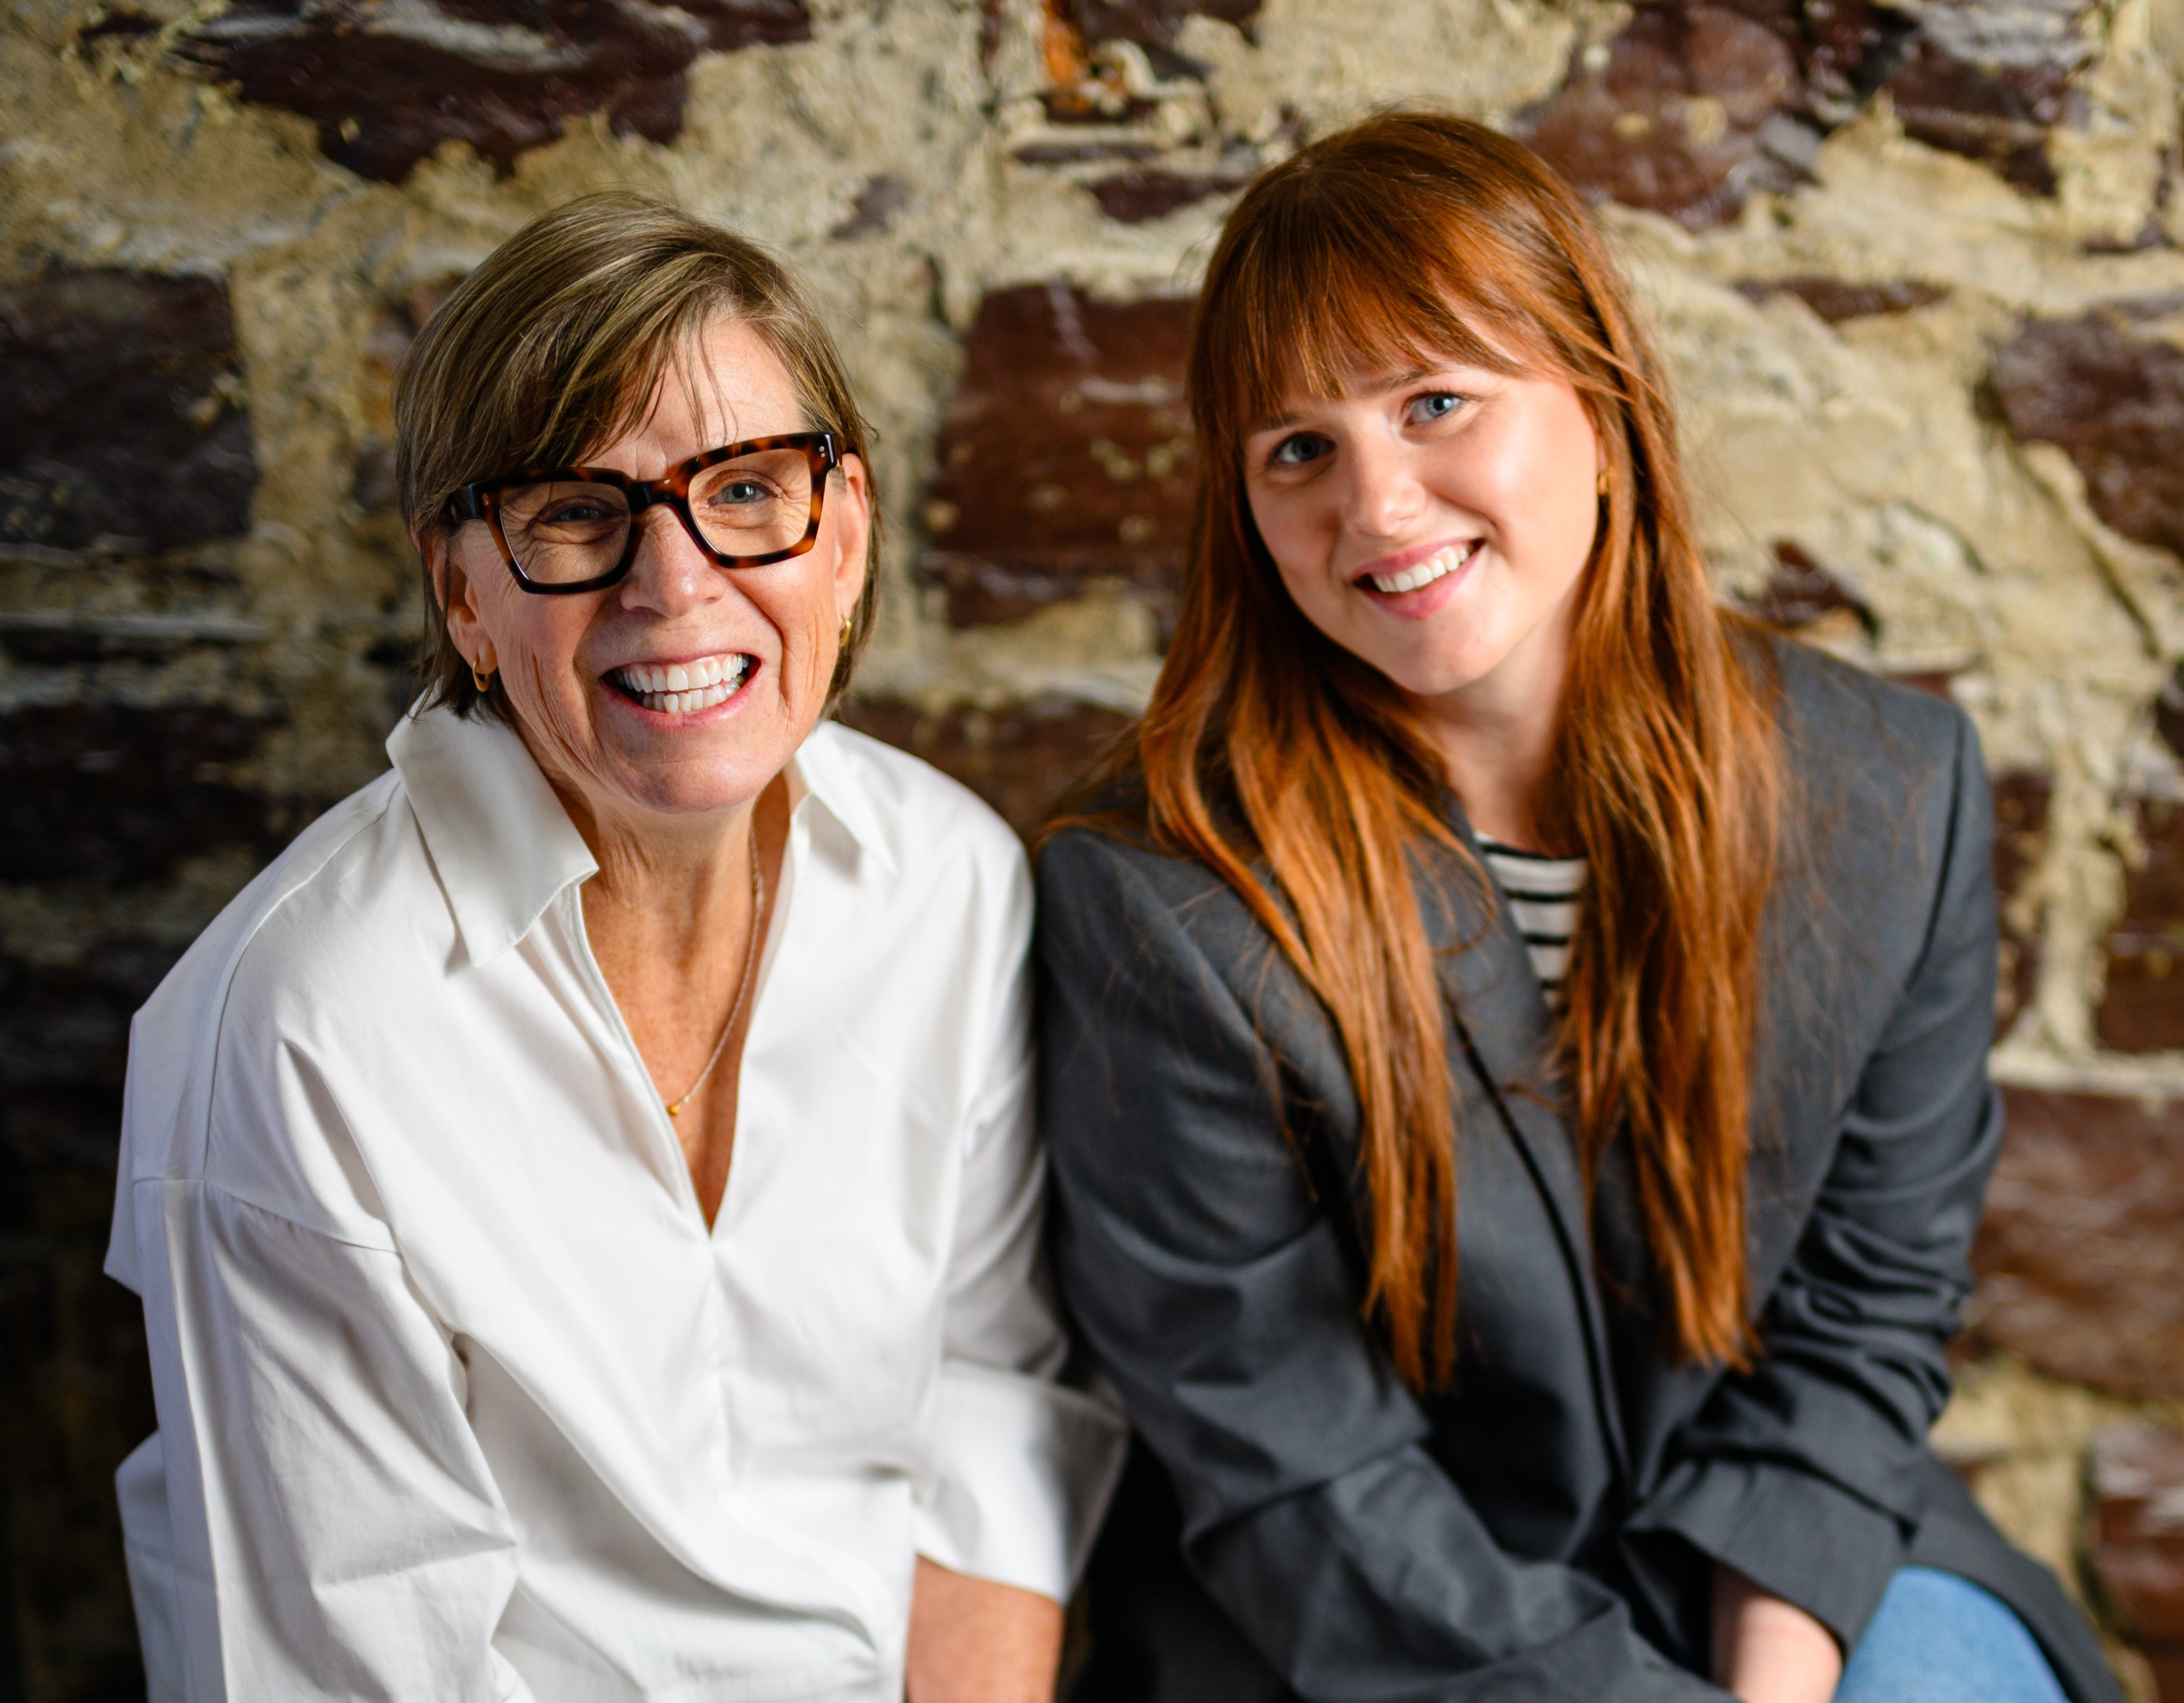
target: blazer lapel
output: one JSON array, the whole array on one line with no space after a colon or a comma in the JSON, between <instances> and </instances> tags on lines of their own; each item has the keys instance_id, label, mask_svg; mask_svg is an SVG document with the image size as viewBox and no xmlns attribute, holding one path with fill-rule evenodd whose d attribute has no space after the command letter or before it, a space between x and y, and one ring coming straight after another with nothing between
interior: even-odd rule
<instances>
[{"instance_id":1,"label":"blazer lapel","mask_svg":"<svg viewBox=\"0 0 2184 1703\"><path fill-rule=\"evenodd\" d=\"M1607 1336L1594 1270L1589 1207L1575 1142L1565 1121L1566 1094L1555 1069L1553 1024L1518 924L1505 902L1445 858L1425 854L1417 872L1421 907L1450 1013L1452 1074L1478 1080L1485 1111L1505 1127L1553 1214L1563 1258L1580 1304L1599 1420L1626 1484L1629 1464L1610 1364ZM1451 802L1448 820L1485 874L1474 835L1460 809Z\"/></svg>"}]
</instances>

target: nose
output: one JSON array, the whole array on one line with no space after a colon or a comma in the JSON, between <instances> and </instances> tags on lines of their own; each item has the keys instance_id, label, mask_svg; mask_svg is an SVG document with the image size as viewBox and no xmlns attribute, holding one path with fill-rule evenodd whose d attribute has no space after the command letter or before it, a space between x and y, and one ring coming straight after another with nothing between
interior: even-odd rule
<instances>
[{"instance_id":1,"label":"nose","mask_svg":"<svg viewBox=\"0 0 2184 1703\"><path fill-rule=\"evenodd\" d=\"M638 515L638 545L630 572L618 589L625 608L647 611L668 618L683 615L720 597L725 591L724 573L699 549L671 505L659 502Z\"/></svg>"},{"instance_id":2,"label":"nose","mask_svg":"<svg viewBox=\"0 0 2184 1703\"><path fill-rule=\"evenodd\" d=\"M1368 538L1394 539L1407 535L1424 506L1425 493L1413 467L1406 445L1383 438L1374 433L1362 433L1348 445L1346 475L1341 490L1341 522L1346 530Z\"/></svg>"}]
</instances>

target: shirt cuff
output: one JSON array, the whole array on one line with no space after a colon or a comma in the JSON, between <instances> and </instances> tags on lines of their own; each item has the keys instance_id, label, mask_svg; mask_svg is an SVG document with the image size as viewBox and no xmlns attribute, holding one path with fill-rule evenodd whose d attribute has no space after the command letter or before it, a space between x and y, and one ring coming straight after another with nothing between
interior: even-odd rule
<instances>
[{"instance_id":1,"label":"shirt cuff","mask_svg":"<svg viewBox=\"0 0 2184 1703\"><path fill-rule=\"evenodd\" d=\"M1062 1603L1070 1596L1121 1471L1128 1432L1117 1404L1103 1388L1089 1394L1041 1379L954 1362L943 1367L929 1436L931 1475L917 1499L916 1548L921 1555L955 1572L1031 1590Z\"/></svg>"},{"instance_id":2,"label":"shirt cuff","mask_svg":"<svg viewBox=\"0 0 2184 1703\"><path fill-rule=\"evenodd\" d=\"M1680 1463L1628 1523L1630 1532L1672 1533L1821 1622L1847 1652L1855 1647L1907 1552L1908 1534L1896 1517L1823 1478L1782 1462L1718 1457Z\"/></svg>"}]
</instances>

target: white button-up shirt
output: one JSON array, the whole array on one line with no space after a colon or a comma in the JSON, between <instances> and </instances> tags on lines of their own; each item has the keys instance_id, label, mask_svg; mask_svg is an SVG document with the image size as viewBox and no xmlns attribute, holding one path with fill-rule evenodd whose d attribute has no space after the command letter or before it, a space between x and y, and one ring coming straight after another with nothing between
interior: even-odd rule
<instances>
[{"instance_id":1,"label":"white button-up shirt","mask_svg":"<svg viewBox=\"0 0 2184 1703\"><path fill-rule=\"evenodd\" d=\"M129 1561L154 1699L832 1700L899 1703L913 1558L1063 1598L1118 1466L1121 1427L1110 1406L1056 1382L1066 1351L1039 1259L1044 1168L1034 1131L1026 960L1032 902L1021 849L982 803L919 762L830 723L811 734L792 769L793 824L742 1063L736 1154L715 1226L706 1227L677 1136L588 946L578 891L597 866L525 748L508 730L437 712L404 723L388 742L394 769L315 823L208 928L135 1020L110 1273L144 1298L159 1427L119 1474Z\"/></svg>"}]
</instances>

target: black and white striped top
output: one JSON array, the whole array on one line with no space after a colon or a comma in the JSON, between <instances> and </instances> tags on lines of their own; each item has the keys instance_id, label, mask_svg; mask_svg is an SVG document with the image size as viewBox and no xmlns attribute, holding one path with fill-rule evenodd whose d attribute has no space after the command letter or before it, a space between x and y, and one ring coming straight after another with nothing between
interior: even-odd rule
<instances>
[{"instance_id":1,"label":"black and white striped top","mask_svg":"<svg viewBox=\"0 0 2184 1703\"><path fill-rule=\"evenodd\" d=\"M1584 857L1559 858L1515 849L1480 835L1478 846L1490 872L1506 893L1550 1008L1559 1011L1580 893L1586 878L1587 866Z\"/></svg>"}]
</instances>

